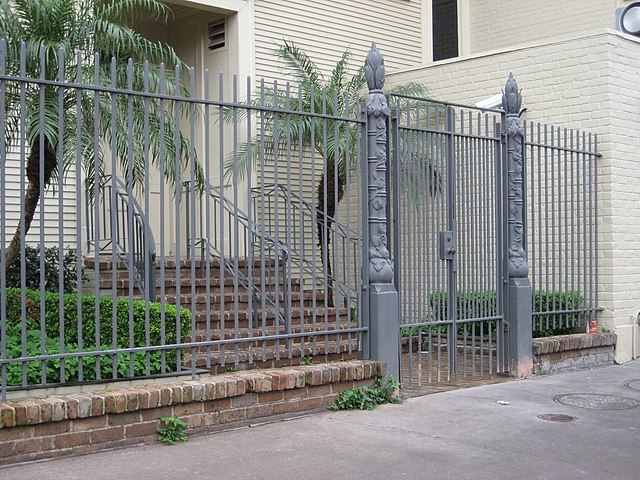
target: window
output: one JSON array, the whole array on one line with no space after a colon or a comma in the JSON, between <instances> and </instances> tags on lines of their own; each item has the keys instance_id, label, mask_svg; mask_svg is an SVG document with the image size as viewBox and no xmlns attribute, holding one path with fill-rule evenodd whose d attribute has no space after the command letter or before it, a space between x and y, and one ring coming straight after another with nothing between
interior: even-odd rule
<instances>
[{"instance_id":1,"label":"window","mask_svg":"<svg viewBox=\"0 0 640 480\"><path fill-rule=\"evenodd\" d=\"M458 23L457 0L432 0L432 10L433 52L433 60L436 61L456 57L458 56Z\"/></svg>"}]
</instances>

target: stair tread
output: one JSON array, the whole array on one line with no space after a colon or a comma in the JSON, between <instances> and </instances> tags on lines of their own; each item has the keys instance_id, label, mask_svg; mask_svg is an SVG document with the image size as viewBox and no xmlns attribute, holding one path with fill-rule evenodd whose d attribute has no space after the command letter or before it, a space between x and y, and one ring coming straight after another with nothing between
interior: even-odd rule
<instances>
[{"instance_id":1,"label":"stair tread","mask_svg":"<svg viewBox=\"0 0 640 480\"><path fill-rule=\"evenodd\" d=\"M338 315L346 317L349 313L349 309L343 308L327 307L329 308L319 307L314 308L310 307L299 308L301 307L292 307L290 311L291 318L313 318L314 312L315 311L316 318L331 317ZM224 310L224 318L228 320L235 320L236 316L235 310ZM237 311L237 316L239 320L245 320L249 318L249 313L247 309ZM207 312L197 311L195 317L196 321L206 321L207 317ZM220 311L213 310L209 312L209 318L214 320L221 319ZM268 308L266 318L275 318L275 312L270 308ZM259 321L262 316L263 309L257 308L253 310L256 314ZM185 308L188 308L188 305L181 305Z\"/></svg>"},{"instance_id":2,"label":"stair tread","mask_svg":"<svg viewBox=\"0 0 640 480\"><path fill-rule=\"evenodd\" d=\"M215 303L219 304L221 300L222 295L218 293L208 295L201 293L197 293L194 295L190 293L180 293L180 304L190 303L203 304L209 303L213 304ZM314 295L313 292L305 292L295 291L288 294L292 301L299 301L303 299L306 301L312 301L315 296L317 302L324 301L324 291L317 291ZM225 293L225 304L233 303L236 297L242 303L247 303L249 298L249 293L239 293L237 296L232 293ZM164 296L164 301L173 304L178 300L176 294L168 294ZM281 292L279 296L282 303L284 300L284 293ZM163 298L159 296L156 299L157 302L162 302ZM254 297L253 302L254 304L258 303Z\"/></svg>"},{"instance_id":3,"label":"stair tread","mask_svg":"<svg viewBox=\"0 0 640 480\"><path fill-rule=\"evenodd\" d=\"M178 265L182 268L190 268L194 266L197 268L206 267L207 261L203 261L199 259L183 259L179 261L173 258L165 258L164 260L156 258L154 266L159 269L163 264L165 268L171 269L175 269ZM103 270L110 269L115 265L117 270L127 270L126 263L120 260L113 261L110 257L98 257L98 269ZM276 264L276 259L265 259L264 263L260 257L251 259L248 257L238 257L238 265L242 267L253 263L254 267L263 265L272 266ZM95 256L84 256L83 261L85 268L94 269L96 264ZM221 262L217 259L210 259L208 262L211 267L218 268ZM226 260L230 263L235 263L235 257L227 257ZM282 264L282 259L277 263Z\"/></svg>"},{"instance_id":4,"label":"stair tread","mask_svg":"<svg viewBox=\"0 0 640 480\"><path fill-rule=\"evenodd\" d=\"M191 360L195 360L196 367L204 367L208 364L213 365L219 365L224 363L235 364L243 364L260 361L271 360L278 358L283 358L341 353L358 352L359 346L356 337L350 340L334 341L317 340L314 350L312 342L305 342L304 351L300 345L292 346L290 350L284 345L285 341L283 339L279 348L273 347L255 347L248 349L237 349L233 347L227 347L224 351L198 352L190 352L188 351L183 354L183 366L188 368L191 364Z\"/></svg>"},{"instance_id":5,"label":"stair tread","mask_svg":"<svg viewBox=\"0 0 640 480\"><path fill-rule=\"evenodd\" d=\"M293 324L291 327L291 333L295 334L302 333L310 333L326 331L331 331L331 334L338 334L343 330L353 328L357 328L357 324L352 323L346 320L342 320L339 322L328 322L330 323L319 322L315 324ZM285 326L281 325L277 327L272 325L264 328L258 326L250 328L246 327L239 328L236 334L235 328L225 328L224 335L224 339L243 338L259 338L263 336L271 336L277 333L284 334L285 330ZM212 340L221 339L223 335L221 329L211 329L209 333ZM200 328L196 330L196 338L201 337L206 338L207 334L205 329ZM195 341L204 341L202 339Z\"/></svg>"}]
</instances>

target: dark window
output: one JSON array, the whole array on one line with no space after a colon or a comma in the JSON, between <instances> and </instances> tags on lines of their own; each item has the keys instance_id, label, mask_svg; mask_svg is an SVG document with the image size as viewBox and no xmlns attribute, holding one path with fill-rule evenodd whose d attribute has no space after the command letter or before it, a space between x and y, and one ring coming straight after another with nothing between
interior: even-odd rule
<instances>
[{"instance_id":1,"label":"dark window","mask_svg":"<svg viewBox=\"0 0 640 480\"><path fill-rule=\"evenodd\" d=\"M433 41L433 59L434 61L457 57L458 55L458 30L457 7L457 0L432 0Z\"/></svg>"}]
</instances>

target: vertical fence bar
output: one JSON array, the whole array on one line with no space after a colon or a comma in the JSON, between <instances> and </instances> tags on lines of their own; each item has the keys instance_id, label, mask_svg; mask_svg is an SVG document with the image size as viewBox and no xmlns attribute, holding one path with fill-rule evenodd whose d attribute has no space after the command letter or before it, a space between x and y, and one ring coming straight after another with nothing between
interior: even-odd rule
<instances>
[{"instance_id":1,"label":"vertical fence bar","mask_svg":"<svg viewBox=\"0 0 640 480\"><path fill-rule=\"evenodd\" d=\"M507 348L504 341L506 330L505 307L507 303L506 298L507 294L505 286L506 280L506 272L505 249L506 245L505 236L506 215L504 213L505 207L504 182L505 178L504 171L505 160L504 156L503 141L506 146L506 135L504 135L506 124L506 113L501 113L499 121L497 115L494 119L495 154L494 159L495 177L495 187L494 194L496 199L495 230L497 237L497 254L495 262L497 288L496 303L497 309L501 318L499 322L500 328L497 328L498 360L497 360L499 372L504 372L506 368L505 355Z\"/></svg>"},{"instance_id":2,"label":"vertical fence bar","mask_svg":"<svg viewBox=\"0 0 640 480\"><path fill-rule=\"evenodd\" d=\"M260 172L260 177L259 181L260 187L260 207L261 224L265 225L265 157L265 139L266 135L265 130L265 112L262 108L260 111L260 150L259 154ZM260 242L260 261L261 287L263 293L266 289L265 260L265 251L264 238ZM262 336L267 336L266 323L267 318L266 303L266 295L262 295L261 302L261 324ZM263 78L260 84L260 106L264 107L266 102L265 85ZM266 342L262 343L262 360L266 361L267 350L266 349ZM270 217L270 209L269 211L269 219Z\"/></svg>"},{"instance_id":3,"label":"vertical fence bar","mask_svg":"<svg viewBox=\"0 0 640 480\"><path fill-rule=\"evenodd\" d=\"M116 125L118 103L119 97L113 91L110 95L111 111L110 119L111 141L110 147L111 153L111 163L110 190L103 189L104 192L110 192L108 198L110 210L109 215L103 211L105 238L112 238L111 245L111 283L112 287L111 300L112 304L111 327L111 345L113 349L117 348L117 327L118 317L117 313L118 307L117 294L118 268L119 264L117 246L115 239L119 237L118 233L119 229L119 210L116 181L117 167L116 159L118 154L117 142L118 136ZM110 66L110 86L114 91L117 87L116 66L116 59L111 57ZM117 374L117 355L111 359L112 369L112 376ZM101 252L100 237L95 237L95 247L97 252ZM98 199L94 199L94 206L99 209ZM102 202L106 204L107 200L106 195ZM130 278L130 283L134 279Z\"/></svg>"},{"instance_id":4,"label":"vertical fence bar","mask_svg":"<svg viewBox=\"0 0 640 480\"><path fill-rule=\"evenodd\" d=\"M455 214L455 174L455 160L455 110L451 107L447 107L445 114L446 156L446 169L447 181L446 204L446 228L451 232L454 246L457 232ZM448 381L457 374L457 290L455 270L455 258L452 254L452 259L447 261L447 289L448 293L447 298L448 303L447 308L448 315L447 320L448 324L447 329L448 357ZM452 253L455 254L455 246Z\"/></svg>"},{"instance_id":5,"label":"vertical fence bar","mask_svg":"<svg viewBox=\"0 0 640 480\"><path fill-rule=\"evenodd\" d=\"M252 181L253 153L252 149L253 145L252 132L252 101L251 78L247 77L246 82L247 126L246 124L247 147L247 231L245 241L248 246L245 252L248 263L247 319L248 337L250 338L254 337L253 328L254 277L255 260L254 255L254 238L252 212ZM249 344L248 359L249 363L253 362L253 347L251 343Z\"/></svg>"},{"instance_id":6,"label":"vertical fence bar","mask_svg":"<svg viewBox=\"0 0 640 480\"><path fill-rule=\"evenodd\" d=\"M159 219L165 218L165 204L166 154L166 134L165 116L166 102L163 97L166 89L166 74L164 64L160 64L158 86L161 97L159 103L159 180ZM160 274L160 298L164 300L166 289L165 271L166 263L165 240L165 229L161 227L159 240L160 246L160 258L159 262ZM160 343L162 347L166 344L166 302L160 301ZM161 364L161 374L166 372L167 363L166 349L160 350Z\"/></svg>"},{"instance_id":7,"label":"vertical fence bar","mask_svg":"<svg viewBox=\"0 0 640 480\"><path fill-rule=\"evenodd\" d=\"M155 294L152 296L152 292L155 292L155 276L149 276L150 269L155 270L155 265L151 263L149 257L146 255L148 239L145 231L144 246L143 251L145 254L143 259L145 280L144 279L145 288L143 297L144 301L145 345L145 373L148 377L151 372L151 353L150 349L151 345L151 341L150 302L156 302ZM149 97L145 96L143 99L143 130L144 162L144 213L146 217L144 224L148 223L150 216L150 171L149 167L150 163L149 153L150 149L149 117L150 111ZM143 91L149 94L149 63L145 60L143 68ZM147 280L153 277L154 286Z\"/></svg>"},{"instance_id":8,"label":"vertical fence bar","mask_svg":"<svg viewBox=\"0 0 640 480\"><path fill-rule=\"evenodd\" d=\"M240 335L239 314L239 303L238 299L239 287L239 277L240 251L239 237L240 233L239 226L239 206L238 208L239 194L238 187L239 177L237 156L238 146L238 79L236 75L232 76L232 99L233 105L232 109L233 121L232 139L233 155L233 232L228 232L233 235L233 245L230 241L230 251L232 250L234 270L233 280L234 310L233 316L234 322L234 338L238 339ZM234 351L234 363L238 366L240 353L239 350L239 344L235 342ZM225 200L221 192L221 203Z\"/></svg>"},{"instance_id":9,"label":"vertical fence bar","mask_svg":"<svg viewBox=\"0 0 640 480\"><path fill-rule=\"evenodd\" d=\"M594 237L593 237L595 245L594 252L595 263L594 267L595 273L595 283L594 287L595 293L595 302L593 306L594 308L599 309L599 280L598 276L599 272L599 249L598 216L599 212L598 207L598 179L599 175L598 166L598 159L600 158L600 154L598 151L598 136L594 135L593 155L594 167L594 211L592 214L594 217Z\"/></svg>"},{"instance_id":10,"label":"vertical fence bar","mask_svg":"<svg viewBox=\"0 0 640 480\"><path fill-rule=\"evenodd\" d=\"M394 270L394 283L398 292L399 301L397 315L402 324L405 320L403 313L402 313L406 304L406 295L405 286L409 282L405 283L402 274L406 268L404 265L402 251L403 246L402 241L404 237L401 232L401 217L403 210L401 203L401 180L402 168L400 148L400 132L399 132L401 113L399 100L396 99L395 109L389 123L391 132L392 158L390 162L391 166L391 183L390 181L392 195L390 196L391 204L391 216L393 224L393 239L392 243L393 251L393 257L396 267ZM401 356L403 347L402 342L402 336L400 336L398 348ZM402 376L402 362L400 362L400 379L404 384L405 380ZM409 373L408 384L412 384L411 367L409 367ZM411 328L409 328L409 338L410 336ZM411 356L409 356L409 362L411 362ZM367 262L362 265L368 265Z\"/></svg>"},{"instance_id":11,"label":"vertical fence bar","mask_svg":"<svg viewBox=\"0 0 640 480\"><path fill-rule=\"evenodd\" d=\"M196 196L202 194L199 186L196 182L195 161L196 157L195 146L196 137L195 133L196 113L197 105L193 102L189 102L188 107L189 139L189 148L188 153L189 167L189 178L191 190L191 196L187 201L190 205L192 215L186 218L187 224L190 225L190 231L194 233L189 246L190 286L191 319L190 324L190 343L196 342L197 301L196 291L196 261L195 257L196 235ZM189 69L189 88L188 92L190 98L195 97L196 92L195 75L195 71L193 67ZM195 379L198 348L191 347L190 363L192 379ZM177 338L176 341L181 343L181 339ZM200 236L202 236L202 230L200 227ZM204 301L209 302L208 297ZM200 214L202 209L200 205Z\"/></svg>"},{"instance_id":12,"label":"vertical fence bar","mask_svg":"<svg viewBox=\"0 0 640 480\"><path fill-rule=\"evenodd\" d=\"M58 309L59 313L58 320L59 323L58 334L59 347L61 355L65 353L65 317L64 313L65 309L64 266L64 240L63 175L59 173L58 178L58 263L59 267L58 274ZM57 112L58 118L58 146L56 154L58 162L62 163L63 159L63 147L65 142L63 117L65 89L64 82L64 52L61 48L57 53L58 69L58 81L59 83ZM65 356L60 359L60 368L58 381L65 384Z\"/></svg>"}]
</instances>

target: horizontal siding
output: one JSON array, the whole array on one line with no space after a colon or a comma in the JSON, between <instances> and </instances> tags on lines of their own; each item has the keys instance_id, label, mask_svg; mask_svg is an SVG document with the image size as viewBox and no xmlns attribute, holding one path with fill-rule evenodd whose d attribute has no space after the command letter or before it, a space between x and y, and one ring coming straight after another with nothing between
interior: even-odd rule
<instances>
[{"instance_id":1,"label":"horizontal siding","mask_svg":"<svg viewBox=\"0 0 640 480\"><path fill-rule=\"evenodd\" d=\"M362 64L372 41L375 41L383 54L388 69L402 68L419 64L422 58L421 19L421 2L414 0L382 0L374 2L361 0L321 0L317 1L293 0L285 2L273 0L255 0L255 11L256 76L271 79L282 79L283 75L273 51L285 39L293 39L317 64L319 68L328 73L342 53L348 48L353 53L353 66L357 68Z\"/></svg>"},{"instance_id":2,"label":"horizontal siding","mask_svg":"<svg viewBox=\"0 0 640 480\"><path fill-rule=\"evenodd\" d=\"M60 187L57 181L48 188L43 199L41 198L30 229L26 238L26 244L35 245L40 244L40 234L42 225L44 221L44 242L46 246L58 246L61 239L63 247L75 248L77 238L78 218L76 204L76 187L75 170L71 170L63 177L62 200L62 217L59 216ZM2 206L5 217L5 246L9 243L21 218L21 156L16 152L9 152L6 157L5 172L5 178L0 180L5 182L5 194L2 200ZM28 181L25 174L24 182L26 191ZM44 203L44 216L41 214Z\"/></svg>"}]
</instances>

